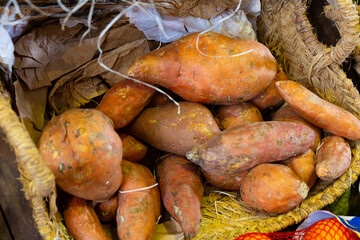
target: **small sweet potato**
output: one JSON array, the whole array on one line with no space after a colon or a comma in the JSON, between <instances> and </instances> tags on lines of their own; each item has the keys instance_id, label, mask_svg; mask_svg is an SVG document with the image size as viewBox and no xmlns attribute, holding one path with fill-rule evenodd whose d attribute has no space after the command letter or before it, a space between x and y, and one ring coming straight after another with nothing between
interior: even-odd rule
<instances>
[{"instance_id":1,"label":"small sweet potato","mask_svg":"<svg viewBox=\"0 0 360 240\"><path fill-rule=\"evenodd\" d=\"M171 155L164 157L156 168L162 199L167 210L175 219L180 225L186 236L191 240L197 233L200 226L201 213L200 206L204 191L199 174L195 165L181 156L171 154Z\"/></svg>"},{"instance_id":2,"label":"small sweet potato","mask_svg":"<svg viewBox=\"0 0 360 240\"><path fill-rule=\"evenodd\" d=\"M288 79L285 73L281 69L276 75L275 79L270 84L264 91L255 97L250 100L250 102L254 104L258 109L263 110L267 109L268 108L277 106L283 102L284 100L280 93L278 91L276 87L276 81L284 80L288 80Z\"/></svg>"},{"instance_id":3,"label":"small sweet potato","mask_svg":"<svg viewBox=\"0 0 360 240\"><path fill-rule=\"evenodd\" d=\"M89 200L102 201L106 200L112 196L117 190L121 183L121 174L122 144L120 138L113 128L111 121L108 117L98 110L92 109L73 109L67 111L48 122L43 131L39 143L39 151L47 166L51 169L55 176L57 185L63 190L75 196Z\"/></svg>"},{"instance_id":4,"label":"small sweet potato","mask_svg":"<svg viewBox=\"0 0 360 240\"><path fill-rule=\"evenodd\" d=\"M122 141L123 151L123 158L131 162L137 162L144 158L147 152L147 146L143 144L135 138L128 134L121 132L120 131L119 135Z\"/></svg>"},{"instance_id":5,"label":"small sweet potato","mask_svg":"<svg viewBox=\"0 0 360 240\"><path fill-rule=\"evenodd\" d=\"M116 219L116 215L118 204L118 195L116 192L111 198L105 201L98 203L94 208L95 211L100 220L106 222L110 222Z\"/></svg>"},{"instance_id":6,"label":"small sweet potato","mask_svg":"<svg viewBox=\"0 0 360 240\"><path fill-rule=\"evenodd\" d=\"M323 139L317 152L317 156L316 173L319 178L326 181L335 179L339 177L346 172L349 167L351 163L351 149L349 145L342 137L336 136L328 136Z\"/></svg>"},{"instance_id":7,"label":"small sweet potato","mask_svg":"<svg viewBox=\"0 0 360 240\"><path fill-rule=\"evenodd\" d=\"M154 147L160 150L185 156L186 152L190 150L196 145L208 139L216 133L220 131L212 114L208 109L199 103L185 102L179 102L181 111L178 115L178 106L173 103L152 108L146 108L126 129L130 134L144 141Z\"/></svg>"},{"instance_id":8,"label":"small sweet potato","mask_svg":"<svg viewBox=\"0 0 360 240\"><path fill-rule=\"evenodd\" d=\"M161 204L160 199L160 194L158 186L133 192L124 192L145 188L154 185L156 182L149 169L141 165L124 160L121 165L123 173L123 182L119 190L118 199L118 207L116 220L117 224L118 237L122 240L131 240L136 239L151 240L155 230L155 226L160 214L160 208Z\"/></svg>"},{"instance_id":9,"label":"small sweet potato","mask_svg":"<svg viewBox=\"0 0 360 240\"><path fill-rule=\"evenodd\" d=\"M250 122L258 122L263 121L263 119L261 113L258 108L253 105L254 104L247 102L246 102L234 105L225 105L221 106L216 109L216 115L218 120L218 124L221 130L223 130Z\"/></svg>"},{"instance_id":10,"label":"small sweet potato","mask_svg":"<svg viewBox=\"0 0 360 240\"><path fill-rule=\"evenodd\" d=\"M267 47L256 41L241 39L232 39L220 34L213 32L209 32L202 35L198 33L190 34L182 38L159 49L146 54L140 57L134 61L128 70L128 75L146 82L160 85L172 91L188 101L211 104L215 104L230 105L249 100L257 95L267 87L275 77L278 68L278 64ZM198 49L195 47L199 36ZM246 52L246 54L234 56Z\"/></svg>"},{"instance_id":11,"label":"small sweet potato","mask_svg":"<svg viewBox=\"0 0 360 240\"><path fill-rule=\"evenodd\" d=\"M315 172L316 158L315 153L310 149L307 150L307 151L303 153L290 158L281 162L281 163L286 165L291 168L294 172L301 180L307 184L310 189L313 185L314 185L317 178L316 171Z\"/></svg>"},{"instance_id":12,"label":"small sweet potato","mask_svg":"<svg viewBox=\"0 0 360 240\"><path fill-rule=\"evenodd\" d=\"M156 93L151 97L149 104L145 107L154 107L162 105L165 105L173 102L167 96L162 93L158 92L154 92ZM173 98L177 98L172 95L175 95L170 92L171 91L163 90Z\"/></svg>"},{"instance_id":13,"label":"small sweet potato","mask_svg":"<svg viewBox=\"0 0 360 240\"><path fill-rule=\"evenodd\" d=\"M110 238L105 232L90 202L86 200L76 197L71 197L65 207L63 213L63 215L67 229L76 240L90 240L88 239L97 240L110 240Z\"/></svg>"},{"instance_id":14,"label":"small sweet potato","mask_svg":"<svg viewBox=\"0 0 360 240\"><path fill-rule=\"evenodd\" d=\"M114 129L118 129L125 126L138 115L141 111L149 102L151 98L155 92L155 90L142 84L137 83L129 79L125 79L112 86L102 99L100 103L97 107L97 110L101 111L106 115L112 120L114 125Z\"/></svg>"},{"instance_id":15,"label":"small sweet potato","mask_svg":"<svg viewBox=\"0 0 360 240\"><path fill-rule=\"evenodd\" d=\"M277 81L276 85L280 93L288 104L299 114L308 121L318 127L335 135L347 138L353 140L360 140L360 120L351 113L342 108L328 102L322 99L303 86L293 81Z\"/></svg>"},{"instance_id":16,"label":"small sweet potato","mask_svg":"<svg viewBox=\"0 0 360 240\"><path fill-rule=\"evenodd\" d=\"M293 110L291 106L286 103L283 106L276 111L272 119L274 121L282 121L299 123L304 124L312 129L316 135L314 143L311 149L315 152L321 140L322 136L322 130L319 128L315 126L306 120Z\"/></svg>"},{"instance_id":17,"label":"small sweet potato","mask_svg":"<svg viewBox=\"0 0 360 240\"><path fill-rule=\"evenodd\" d=\"M249 170L246 170L235 174L233 173L228 173L218 174L214 172L209 173L203 170L202 173L203 171L204 176L206 179L211 185L220 189L231 191L239 191L241 184Z\"/></svg>"},{"instance_id":18,"label":"small sweet potato","mask_svg":"<svg viewBox=\"0 0 360 240\"><path fill-rule=\"evenodd\" d=\"M203 143L196 146L190 151L186 155L189 160L199 165L204 170L209 173L214 173L218 175L225 174L237 174L253 167L261 163L284 160L305 151L313 144L315 137L314 131L302 124L286 122L270 121L268 122L253 122L229 129L215 135L211 138Z\"/></svg>"},{"instance_id":19,"label":"small sweet potato","mask_svg":"<svg viewBox=\"0 0 360 240\"><path fill-rule=\"evenodd\" d=\"M301 201L307 197L309 189L306 183L302 182L298 176L287 166L278 164L265 163L267 164L261 164L251 169L245 178L241 186L240 191L241 197L244 202L257 210L264 211L271 214L279 214L291 210L297 206Z\"/></svg>"}]
</instances>

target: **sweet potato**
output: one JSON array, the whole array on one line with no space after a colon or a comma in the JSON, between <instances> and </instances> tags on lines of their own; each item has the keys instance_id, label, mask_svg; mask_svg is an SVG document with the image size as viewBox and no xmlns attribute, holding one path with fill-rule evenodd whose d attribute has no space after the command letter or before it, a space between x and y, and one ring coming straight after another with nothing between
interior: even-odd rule
<instances>
[{"instance_id":1,"label":"sweet potato","mask_svg":"<svg viewBox=\"0 0 360 240\"><path fill-rule=\"evenodd\" d=\"M257 210L264 211L271 214L279 214L291 210L298 205L301 201L307 197L308 191L309 189L306 183L302 182L296 174L287 166L278 164L265 163L267 164L261 164L251 169L245 178L241 186L240 191L241 197L244 202Z\"/></svg>"},{"instance_id":2,"label":"sweet potato","mask_svg":"<svg viewBox=\"0 0 360 240\"><path fill-rule=\"evenodd\" d=\"M89 200L100 201L108 200L117 190L121 183L121 171L122 149L121 139L115 131L109 118L99 111L94 109L72 109L52 119L45 127L39 141L39 150L42 157L45 162L55 175L57 185L65 191L75 196Z\"/></svg>"},{"instance_id":3,"label":"sweet potato","mask_svg":"<svg viewBox=\"0 0 360 240\"><path fill-rule=\"evenodd\" d=\"M129 79L125 79L112 86L102 99L100 103L97 107L98 110L102 112L106 115L112 120L114 125L114 129L118 129L125 126L138 115L141 111L149 102L151 98L155 92L155 90L142 84L137 83Z\"/></svg>"},{"instance_id":4,"label":"sweet potato","mask_svg":"<svg viewBox=\"0 0 360 240\"><path fill-rule=\"evenodd\" d=\"M252 104L248 102L238 104L234 105L223 105L216 109L216 115L218 120L218 124L221 130L223 130L250 122L256 122L263 121L263 119L261 113L258 108L257 108Z\"/></svg>"},{"instance_id":5,"label":"sweet potato","mask_svg":"<svg viewBox=\"0 0 360 240\"><path fill-rule=\"evenodd\" d=\"M144 141L154 147L163 151L185 156L186 152L190 150L196 145L210 138L211 136L220 131L212 114L208 109L199 103L185 102L180 102L181 111L178 115L178 107L173 103L152 108L146 108L126 129L130 134Z\"/></svg>"},{"instance_id":6,"label":"sweet potato","mask_svg":"<svg viewBox=\"0 0 360 240\"><path fill-rule=\"evenodd\" d=\"M239 191L241 184L249 170L246 170L235 174L233 173L226 173L218 174L214 172L209 173L203 170L204 177L205 177L208 182L209 183L213 186L224 190L233 191Z\"/></svg>"},{"instance_id":7,"label":"sweet potato","mask_svg":"<svg viewBox=\"0 0 360 240\"><path fill-rule=\"evenodd\" d=\"M319 128L315 126L306 120L293 110L291 106L286 103L282 106L282 107L277 110L272 119L274 121L282 121L299 123L304 124L312 129L316 135L314 143L311 149L315 152L321 140L322 136L322 130Z\"/></svg>"},{"instance_id":8,"label":"sweet potato","mask_svg":"<svg viewBox=\"0 0 360 240\"><path fill-rule=\"evenodd\" d=\"M284 164L292 169L297 176L311 188L315 183L317 176L315 171L316 159L315 153L310 149L307 150L307 151L303 153L290 158L281 162L283 164Z\"/></svg>"},{"instance_id":9,"label":"sweet potato","mask_svg":"<svg viewBox=\"0 0 360 240\"><path fill-rule=\"evenodd\" d=\"M137 162L144 158L147 152L147 146L143 144L135 138L130 135L126 134L127 133L120 132L119 135L122 141L123 151L123 158L131 162Z\"/></svg>"},{"instance_id":10,"label":"sweet potato","mask_svg":"<svg viewBox=\"0 0 360 240\"><path fill-rule=\"evenodd\" d=\"M317 156L316 173L319 178L326 181L335 179L339 177L346 172L350 165L351 161L351 149L349 145L342 137L336 136L328 136L323 139L317 152Z\"/></svg>"},{"instance_id":11,"label":"sweet potato","mask_svg":"<svg viewBox=\"0 0 360 240\"><path fill-rule=\"evenodd\" d=\"M67 229L76 240L90 240L88 239L97 240L110 240L110 237L107 235L102 227L100 222L90 202L86 200L76 197L71 197L63 211L63 215Z\"/></svg>"},{"instance_id":12,"label":"sweet potato","mask_svg":"<svg viewBox=\"0 0 360 240\"><path fill-rule=\"evenodd\" d=\"M195 165L181 156L171 154L163 159L161 161L156 170L163 202L167 210L175 219L180 225L186 236L191 239L197 234L200 225L201 213L200 206L204 191L203 186Z\"/></svg>"},{"instance_id":13,"label":"sweet potato","mask_svg":"<svg viewBox=\"0 0 360 240\"><path fill-rule=\"evenodd\" d=\"M187 153L186 157L209 173L214 173L218 175L225 174L237 174L253 167L261 163L278 161L286 159L305 151L313 144L315 137L314 131L302 124L286 122L268 121L270 122L253 122L229 129L215 135L205 142L196 146Z\"/></svg>"},{"instance_id":14,"label":"sweet potato","mask_svg":"<svg viewBox=\"0 0 360 240\"><path fill-rule=\"evenodd\" d=\"M158 186L133 192L124 192L145 188L154 185L156 182L150 171L144 166L124 160L123 160L122 164L123 178L123 182L119 190L118 199L118 207L116 220L117 224L118 237L122 240L131 240L136 239L151 240L154 232L156 223L160 215L160 194Z\"/></svg>"},{"instance_id":15,"label":"sweet potato","mask_svg":"<svg viewBox=\"0 0 360 240\"><path fill-rule=\"evenodd\" d=\"M162 105L165 105L172 102L167 96L162 93L158 92L154 92L156 93L151 97L149 104L145 107L154 107ZM163 90L173 98L177 98L169 91L165 90Z\"/></svg>"},{"instance_id":16,"label":"sweet potato","mask_svg":"<svg viewBox=\"0 0 360 240\"><path fill-rule=\"evenodd\" d=\"M116 192L111 198L105 201L98 203L94 208L95 211L100 220L106 222L110 222L116 219L116 215L118 204L118 197Z\"/></svg>"},{"instance_id":17,"label":"sweet potato","mask_svg":"<svg viewBox=\"0 0 360 240\"><path fill-rule=\"evenodd\" d=\"M172 91L188 101L211 104L215 104L230 105L249 100L257 95L267 87L275 77L277 71L278 65L268 48L262 44L256 41L240 39L232 39L220 34L213 32L209 32L200 36L198 43L199 50L195 47L199 33L193 33L168 45L144 55L135 60L128 70L128 75L149 83L160 85ZM233 56L235 55L247 52L249 53L238 56Z\"/></svg>"},{"instance_id":18,"label":"sweet potato","mask_svg":"<svg viewBox=\"0 0 360 240\"><path fill-rule=\"evenodd\" d=\"M288 104L305 119L320 128L333 134L353 140L360 140L360 120L351 113L342 108L328 102L322 99L301 85L293 81L278 81L276 85L280 93Z\"/></svg>"},{"instance_id":19,"label":"sweet potato","mask_svg":"<svg viewBox=\"0 0 360 240\"><path fill-rule=\"evenodd\" d=\"M275 85L276 81L283 80L288 80L288 79L285 73L281 69L276 75L275 79L271 82L269 86L261 93L255 97L250 100L250 102L254 104L258 109L263 110L268 109L266 108L274 107L282 103L284 100L280 93L278 91Z\"/></svg>"}]
</instances>

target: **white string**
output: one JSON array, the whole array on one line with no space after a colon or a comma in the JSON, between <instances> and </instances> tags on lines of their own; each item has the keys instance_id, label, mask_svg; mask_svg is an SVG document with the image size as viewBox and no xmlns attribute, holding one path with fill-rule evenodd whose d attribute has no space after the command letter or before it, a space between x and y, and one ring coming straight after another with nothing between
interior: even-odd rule
<instances>
[{"instance_id":1,"label":"white string","mask_svg":"<svg viewBox=\"0 0 360 240\"><path fill-rule=\"evenodd\" d=\"M158 183L155 184L148 187L137 189L132 190L122 191L119 190L119 193L128 193L140 191L152 188L158 185Z\"/></svg>"},{"instance_id":2,"label":"white string","mask_svg":"<svg viewBox=\"0 0 360 240\"><path fill-rule=\"evenodd\" d=\"M61 240L61 238L59 238L59 230L57 227L56 231L56 235L53 240Z\"/></svg>"},{"instance_id":3,"label":"white string","mask_svg":"<svg viewBox=\"0 0 360 240\"><path fill-rule=\"evenodd\" d=\"M76 12L87 3L88 0L79 0L78 2L73 9L69 12L68 13L63 22L62 27L63 32L65 29L65 25L66 23L72 15L73 14Z\"/></svg>"},{"instance_id":4,"label":"white string","mask_svg":"<svg viewBox=\"0 0 360 240\"><path fill-rule=\"evenodd\" d=\"M94 11L95 1L96 0L92 0L90 9L87 20L88 28L81 37L80 40L79 44L80 46L82 42L85 37L89 32L90 34L91 28L92 16ZM58 0L60 1L62 0Z\"/></svg>"},{"instance_id":5,"label":"white string","mask_svg":"<svg viewBox=\"0 0 360 240\"><path fill-rule=\"evenodd\" d=\"M68 12L70 12L70 9L69 9L63 4L61 0L57 0L58 5L65 11Z\"/></svg>"}]
</instances>

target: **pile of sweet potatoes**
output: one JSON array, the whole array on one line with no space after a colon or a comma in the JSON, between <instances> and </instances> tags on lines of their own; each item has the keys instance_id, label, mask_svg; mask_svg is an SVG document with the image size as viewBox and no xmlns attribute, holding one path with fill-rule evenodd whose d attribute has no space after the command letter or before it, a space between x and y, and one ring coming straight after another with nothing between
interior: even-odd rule
<instances>
[{"instance_id":1,"label":"pile of sweet potatoes","mask_svg":"<svg viewBox=\"0 0 360 240\"><path fill-rule=\"evenodd\" d=\"M62 211L67 228L76 239L111 239L102 227L103 222L116 222L118 239L152 239L157 222L164 220L166 210L178 224L189 239L197 235L201 221L201 206L205 182L219 189L239 192L242 200L257 211L275 214L286 212L298 206L318 179L330 181L340 177L351 164L351 150L347 140L360 140L360 120L351 113L320 98L299 84L288 79L267 47L255 41L232 39L216 33L210 32L200 36L196 45L198 34L193 34L140 57L128 68L128 76L162 88L174 98L179 100L176 104L156 93L154 89L127 79L113 86L104 97L96 109L73 109L53 118L45 128L39 142L39 150L44 160L55 174L57 185L67 195Z\"/></svg>"}]
</instances>

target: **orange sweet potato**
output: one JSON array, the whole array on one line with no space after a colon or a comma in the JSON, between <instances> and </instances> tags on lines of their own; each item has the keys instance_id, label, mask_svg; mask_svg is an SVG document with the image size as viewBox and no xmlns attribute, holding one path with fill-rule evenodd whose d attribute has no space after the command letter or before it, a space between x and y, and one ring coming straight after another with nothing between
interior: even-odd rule
<instances>
[{"instance_id":1,"label":"orange sweet potato","mask_svg":"<svg viewBox=\"0 0 360 240\"><path fill-rule=\"evenodd\" d=\"M306 183L302 182L299 178L288 166L278 164L265 163L267 164L261 164L251 169L245 178L241 186L240 191L241 197L243 201L255 209L272 214L279 214L290 210L297 206L301 201L307 197L308 191L309 189Z\"/></svg>"},{"instance_id":2,"label":"orange sweet potato","mask_svg":"<svg viewBox=\"0 0 360 240\"><path fill-rule=\"evenodd\" d=\"M149 169L141 165L124 160L123 160L122 164L123 178L123 182L119 190L118 199L118 207L116 220L117 224L118 237L122 240L131 240L136 239L151 240L154 232L156 223L160 215L160 208L161 204L160 199L160 194L158 186L134 192L124 192L144 188L154 185L156 182Z\"/></svg>"},{"instance_id":3,"label":"orange sweet potato","mask_svg":"<svg viewBox=\"0 0 360 240\"><path fill-rule=\"evenodd\" d=\"M349 145L342 137L336 136L328 136L323 139L317 152L317 156L316 173L319 178L326 181L335 179L339 177L346 172L350 165L351 161L351 149Z\"/></svg>"},{"instance_id":4,"label":"orange sweet potato","mask_svg":"<svg viewBox=\"0 0 360 240\"><path fill-rule=\"evenodd\" d=\"M272 119L274 121L282 121L299 123L304 124L312 129L316 135L314 143L311 149L315 152L321 140L322 136L322 130L319 128L315 126L306 120L293 110L291 106L285 103L282 107L277 110Z\"/></svg>"},{"instance_id":5,"label":"orange sweet potato","mask_svg":"<svg viewBox=\"0 0 360 240\"><path fill-rule=\"evenodd\" d=\"M105 232L90 202L86 200L76 197L71 197L64 210L63 215L67 229L76 240L87 240L91 239L94 240L110 240L110 238Z\"/></svg>"},{"instance_id":6,"label":"orange sweet potato","mask_svg":"<svg viewBox=\"0 0 360 240\"><path fill-rule=\"evenodd\" d=\"M89 200L100 201L106 200L112 196L117 190L121 183L121 171L122 149L121 139L115 131L109 118L99 111L94 109L72 109L52 119L45 127L39 141L39 150L42 157L45 162L55 175L57 185L65 191L75 196Z\"/></svg>"},{"instance_id":7,"label":"orange sweet potato","mask_svg":"<svg viewBox=\"0 0 360 240\"><path fill-rule=\"evenodd\" d=\"M277 71L278 65L268 48L262 44L256 41L240 39L232 39L220 34L213 32L209 32L200 36L198 43L199 51L196 47L196 42L198 37L198 33L191 34L168 45L144 55L135 60L128 70L128 75L149 83L160 85L172 91L188 101L212 104L234 104L248 100L254 97L264 90L274 79ZM249 52L240 56L232 57L231 56L247 52Z\"/></svg>"},{"instance_id":8,"label":"orange sweet potato","mask_svg":"<svg viewBox=\"0 0 360 240\"><path fill-rule=\"evenodd\" d=\"M291 168L294 172L301 180L307 184L310 189L313 185L314 185L317 178L316 171L315 173L316 158L315 153L310 149L307 150L307 151L303 153L290 158L281 162L281 163L286 165Z\"/></svg>"},{"instance_id":9,"label":"orange sweet potato","mask_svg":"<svg viewBox=\"0 0 360 240\"><path fill-rule=\"evenodd\" d=\"M101 221L108 222L112 221L116 219L116 215L118 204L118 197L116 192L111 198L105 201L98 203L94 208L95 211L97 215Z\"/></svg>"},{"instance_id":10,"label":"orange sweet potato","mask_svg":"<svg viewBox=\"0 0 360 240\"><path fill-rule=\"evenodd\" d=\"M261 110L264 110L268 108L276 106L282 103L284 100L280 93L278 91L276 87L276 81L283 80L288 80L288 79L285 73L281 69L276 75L275 79L271 83L264 91L255 97L250 100L250 102L254 104L255 106Z\"/></svg>"},{"instance_id":11,"label":"orange sweet potato","mask_svg":"<svg viewBox=\"0 0 360 240\"><path fill-rule=\"evenodd\" d=\"M203 170L204 177L206 178L207 182L211 184L211 185L220 189L231 191L239 191L241 184L249 170L246 170L235 174L233 173L224 173L218 174L214 172L209 173Z\"/></svg>"},{"instance_id":12,"label":"orange sweet potato","mask_svg":"<svg viewBox=\"0 0 360 240\"><path fill-rule=\"evenodd\" d=\"M147 146L143 144L135 138L130 135L121 132L119 135L122 141L123 151L123 158L131 162L137 162L144 158L147 152Z\"/></svg>"},{"instance_id":13,"label":"orange sweet potato","mask_svg":"<svg viewBox=\"0 0 360 240\"><path fill-rule=\"evenodd\" d=\"M225 174L237 174L253 167L261 163L284 160L305 151L313 144L315 137L314 131L302 124L286 122L270 121L268 122L253 122L229 129L215 135L211 138L203 143L196 146L190 151L186 155L188 159L197 164L204 170L209 173L214 173L218 175Z\"/></svg>"},{"instance_id":14,"label":"orange sweet potato","mask_svg":"<svg viewBox=\"0 0 360 240\"><path fill-rule=\"evenodd\" d=\"M112 86L102 99L100 103L97 107L98 110L102 112L106 115L112 120L114 125L114 129L118 129L125 126L138 115L141 111L148 103L155 92L155 90L142 84L140 84L128 79L125 79Z\"/></svg>"},{"instance_id":15,"label":"orange sweet potato","mask_svg":"<svg viewBox=\"0 0 360 240\"><path fill-rule=\"evenodd\" d=\"M288 104L305 119L315 125L335 135L341 136L353 140L360 140L360 120L351 113L341 108L322 99L301 85L293 81L278 81L276 84L280 93Z\"/></svg>"},{"instance_id":16,"label":"orange sweet potato","mask_svg":"<svg viewBox=\"0 0 360 240\"><path fill-rule=\"evenodd\" d=\"M175 219L180 225L186 236L191 239L197 234L200 225L201 213L200 206L204 191L203 186L195 165L181 156L172 154L162 159L156 170L160 188L162 199L167 210Z\"/></svg>"},{"instance_id":17,"label":"orange sweet potato","mask_svg":"<svg viewBox=\"0 0 360 240\"><path fill-rule=\"evenodd\" d=\"M173 103L152 108L146 108L126 129L130 134L142 140L160 150L185 156L186 152L190 150L196 145L210 138L211 136L220 131L212 114L208 109L199 103L185 102L180 102L181 111L178 115L178 107Z\"/></svg>"},{"instance_id":18,"label":"orange sweet potato","mask_svg":"<svg viewBox=\"0 0 360 240\"><path fill-rule=\"evenodd\" d=\"M234 105L223 105L216 109L216 115L218 120L218 124L221 130L224 130L233 127L241 125L245 123L252 122L256 122L263 121L263 119L261 113L257 107L252 104L248 102L238 104Z\"/></svg>"}]
</instances>

